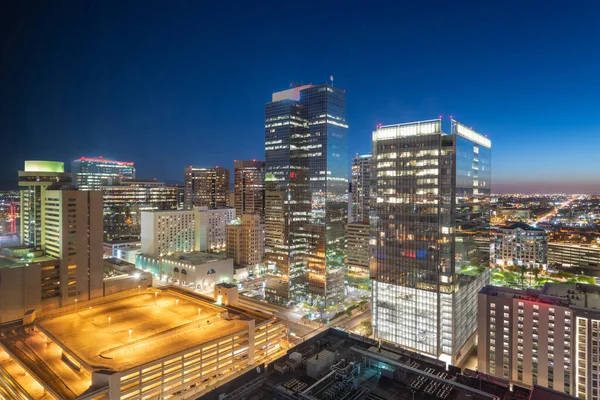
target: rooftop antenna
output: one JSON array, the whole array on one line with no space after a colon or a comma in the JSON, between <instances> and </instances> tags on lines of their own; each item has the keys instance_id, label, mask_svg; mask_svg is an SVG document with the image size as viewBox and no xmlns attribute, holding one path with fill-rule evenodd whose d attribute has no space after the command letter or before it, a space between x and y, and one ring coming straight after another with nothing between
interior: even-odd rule
<instances>
[{"instance_id":1,"label":"rooftop antenna","mask_svg":"<svg viewBox=\"0 0 600 400\"><path fill-rule=\"evenodd\" d=\"M330 75L330 79L332 87L333 87L333 83L334 79L333 75Z\"/></svg>"}]
</instances>

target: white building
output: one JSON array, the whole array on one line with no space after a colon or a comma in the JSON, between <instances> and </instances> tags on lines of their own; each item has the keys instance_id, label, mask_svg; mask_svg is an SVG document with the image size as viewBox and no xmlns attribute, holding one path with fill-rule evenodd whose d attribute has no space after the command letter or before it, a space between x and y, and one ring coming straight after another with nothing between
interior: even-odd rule
<instances>
[{"instance_id":1,"label":"white building","mask_svg":"<svg viewBox=\"0 0 600 400\"><path fill-rule=\"evenodd\" d=\"M208 207L198 207L193 211L197 214L198 227L197 250L201 251L216 252L226 250L227 240L227 224L231 223L236 217L236 212L235 208L228 208L208 209Z\"/></svg>"},{"instance_id":2,"label":"white building","mask_svg":"<svg viewBox=\"0 0 600 400\"><path fill-rule=\"evenodd\" d=\"M187 252L197 250L196 244L197 240L196 235L196 216L194 211L178 210L171 211L143 211L141 214L141 240L142 244L141 249L142 254L152 257L156 257L177 252Z\"/></svg>"}]
</instances>

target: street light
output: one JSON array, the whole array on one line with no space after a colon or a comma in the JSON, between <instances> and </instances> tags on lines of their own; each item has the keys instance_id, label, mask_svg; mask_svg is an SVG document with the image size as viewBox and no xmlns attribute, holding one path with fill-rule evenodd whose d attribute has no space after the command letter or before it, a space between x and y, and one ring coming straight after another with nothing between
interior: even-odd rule
<instances>
[{"instance_id":1,"label":"street light","mask_svg":"<svg viewBox=\"0 0 600 400\"><path fill-rule=\"evenodd\" d=\"M198 316L200 316L201 312L201 308L198 308L197 312L198 310Z\"/></svg>"},{"instance_id":2,"label":"street light","mask_svg":"<svg viewBox=\"0 0 600 400\"><path fill-rule=\"evenodd\" d=\"M75 299L76 311L77 313L78 307L78 299Z\"/></svg>"},{"instance_id":3,"label":"street light","mask_svg":"<svg viewBox=\"0 0 600 400\"><path fill-rule=\"evenodd\" d=\"M107 318L109 327L110 327L111 319L111 318L109 315Z\"/></svg>"},{"instance_id":4,"label":"street light","mask_svg":"<svg viewBox=\"0 0 600 400\"><path fill-rule=\"evenodd\" d=\"M177 307L179 303L179 299L176 299L175 304L176 302L176 305Z\"/></svg>"},{"instance_id":5,"label":"street light","mask_svg":"<svg viewBox=\"0 0 600 400\"><path fill-rule=\"evenodd\" d=\"M129 335L129 339L131 340L132 332L132 328L129 328L129 332L128 330Z\"/></svg>"}]
</instances>

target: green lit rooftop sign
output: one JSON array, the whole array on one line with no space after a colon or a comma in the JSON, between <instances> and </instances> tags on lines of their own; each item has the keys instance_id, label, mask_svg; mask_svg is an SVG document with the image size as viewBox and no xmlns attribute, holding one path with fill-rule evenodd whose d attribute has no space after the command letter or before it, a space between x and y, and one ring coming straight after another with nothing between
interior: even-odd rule
<instances>
[{"instance_id":1,"label":"green lit rooftop sign","mask_svg":"<svg viewBox=\"0 0 600 400\"><path fill-rule=\"evenodd\" d=\"M42 161L37 160L33 161L25 161L25 172L45 172L64 173L64 163L55 161Z\"/></svg>"}]
</instances>

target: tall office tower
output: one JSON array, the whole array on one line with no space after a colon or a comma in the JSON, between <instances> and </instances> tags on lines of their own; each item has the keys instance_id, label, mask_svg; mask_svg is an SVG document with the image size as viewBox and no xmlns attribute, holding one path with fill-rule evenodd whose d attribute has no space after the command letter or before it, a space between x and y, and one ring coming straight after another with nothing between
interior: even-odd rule
<instances>
[{"instance_id":1,"label":"tall office tower","mask_svg":"<svg viewBox=\"0 0 600 400\"><path fill-rule=\"evenodd\" d=\"M370 226L367 219L364 223L350 223L347 225L348 237L348 274L360 277L369 277L370 259Z\"/></svg>"},{"instance_id":2,"label":"tall office tower","mask_svg":"<svg viewBox=\"0 0 600 400\"><path fill-rule=\"evenodd\" d=\"M523 222L517 222L505 226L499 227L494 234L492 243L493 247L492 263L501 266L520 266L531 267L539 269L546 269L548 262L548 235L545 230L533 227Z\"/></svg>"},{"instance_id":3,"label":"tall office tower","mask_svg":"<svg viewBox=\"0 0 600 400\"><path fill-rule=\"evenodd\" d=\"M539 385L583 399L599 399L600 359L598 344L600 333L599 289L596 285L547 283L541 290L517 290L503 287L485 286L478 295L478 349L477 354L479 371L513 382L528 385Z\"/></svg>"},{"instance_id":4,"label":"tall office tower","mask_svg":"<svg viewBox=\"0 0 600 400\"><path fill-rule=\"evenodd\" d=\"M43 217L42 226L43 248L47 256L58 258L60 262L56 269L42 269L43 280L42 291L46 294L53 291L58 298L61 306L73 303L75 299L82 300L88 300L103 296L103 243L102 214L103 200L101 191L82 191L64 185L62 188L48 187L43 197Z\"/></svg>"},{"instance_id":5,"label":"tall office tower","mask_svg":"<svg viewBox=\"0 0 600 400\"><path fill-rule=\"evenodd\" d=\"M64 164L61 162L47 161L25 161L25 166L24 171L19 171L18 176L19 181L21 201L20 216L20 223L21 241L23 245L33 248L35 250L42 250L42 242L43 238L42 234L43 208L43 200L45 196L45 191L52 185L67 185L71 183L71 174L64 172Z\"/></svg>"},{"instance_id":6,"label":"tall office tower","mask_svg":"<svg viewBox=\"0 0 600 400\"><path fill-rule=\"evenodd\" d=\"M175 185L177 196L177 210L181 210L185 209L185 186Z\"/></svg>"},{"instance_id":7,"label":"tall office tower","mask_svg":"<svg viewBox=\"0 0 600 400\"><path fill-rule=\"evenodd\" d=\"M93 158L82 157L73 161L71 165L71 172L73 179L73 184L77 186L80 190L99 190L105 180L109 178L135 178L135 168L133 162L118 161L105 159L101 157Z\"/></svg>"},{"instance_id":8,"label":"tall office tower","mask_svg":"<svg viewBox=\"0 0 600 400\"><path fill-rule=\"evenodd\" d=\"M255 267L263 261L264 253L264 228L261 215L257 214L243 214L226 226L227 240L227 256L233 259L234 265Z\"/></svg>"},{"instance_id":9,"label":"tall office tower","mask_svg":"<svg viewBox=\"0 0 600 400\"><path fill-rule=\"evenodd\" d=\"M373 164L376 201L372 221L376 250L371 272L373 283L373 325L376 338L392 342L442 359L457 365L474 345L476 328L476 294L489 280L489 248L478 247L478 237L489 237L491 157L491 141L484 136L451 119L449 134L442 131L442 119L378 127L373 133Z\"/></svg>"},{"instance_id":10,"label":"tall office tower","mask_svg":"<svg viewBox=\"0 0 600 400\"><path fill-rule=\"evenodd\" d=\"M185 169L185 205L188 210L195 206L205 206L211 208L216 208L227 207L229 202L230 184L230 177L229 170L220 167L210 168L200 168L191 166Z\"/></svg>"},{"instance_id":11,"label":"tall office tower","mask_svg":"<svg viewBox=\"0 0 600 400\"><path fill-rule=\"evenodd\" d=\"M234 205L238 216L245 214L257 214L264 217L264 162L253 160L234 160Z\"/></svg>"},{"instance_id":12,"label":"tall office tower","mask_svg":"<svg viewBox=\"0 0 600 400\"><path fill-rule=\"evenodd\" d=\"M179 187L173 186L167 186L162 182L158 182L154 180L114 178L106 180L101 187L104 200L104 232L105 240L115 240L121 238L140 238L141 230L141 211L162 210L178 210L178 195Z\"/></svg>"},{"instance_id":13,"label":"tall office tower","mask_svg":"<svg viewBox=\"0 0 600 400\"><path fill-rule=\"evenodd\" d=\"M283 200L283 216L286 228L283 232L283 245L279 242L268 242L273 236L267 233L267 254L272 253L271 248L280 247L281 252L288 255L275 257L280 261L274 265L289 282L289 300L298 301L307 299L315 304L327 305L339 302L343 296L344 259L346 255L347 190L348 186L347 161L347 130L345 106L345 91L326 85L315 86L307 85L275 93L265 108L265 172L270 183L269 192L280 192Z\"/></svg>"},{"instance_id":14,"label":"tall office tower","mask_svg":"<svg viewBox=\"0 0 600 400\"><path fill-rule=\"evenodd\" d=\"M370 200L370 190L371 174L370 176L372 154L362 155L357 154L355 158L352 159L351 180L351 196L349 221L354 223L358 222L362 222L367 218L369 218Z\"/></svg>"}]
</instances>

